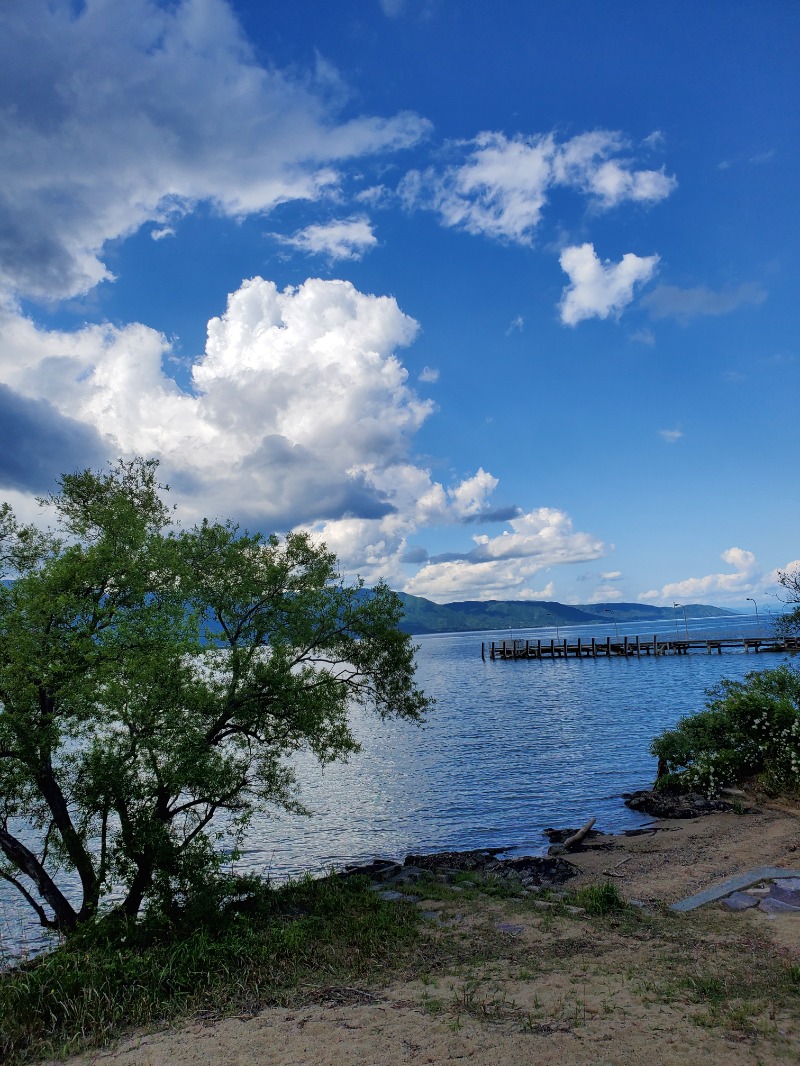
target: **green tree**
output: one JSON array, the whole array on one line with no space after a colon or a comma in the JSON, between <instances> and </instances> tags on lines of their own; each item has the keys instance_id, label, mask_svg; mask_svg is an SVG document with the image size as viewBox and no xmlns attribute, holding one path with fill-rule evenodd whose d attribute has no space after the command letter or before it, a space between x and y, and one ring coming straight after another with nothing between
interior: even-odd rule
<instances>
[{"instance_id":1,"label":"green tree","mask_svg":"<svg viewBox=\"0 0 800 1066\"><path fill-rule=\"evenodd\" d=\"M56 532L43 533L18 523L7 505L0 510L0 555L6 578L0 586L0 851L5 858L0 874L22 894L43 925L68 933L113 905L110 912L135 918L147 902L184 900L220 867L220 820L237 843L255 811L271 804L300 810L295 777L286 759L305 748L323 762L345 758L358 749L348 721L353 704L369 705L380 714L419 720L429 703L414 683L413 646L397 627L402 611L398 598L383 583L369 592L339 578L335 556L303 534L266 537L241 531L235 524L204 523L187 531L174 528L153 461L137 460L97 473L87 471L62 477L59 492L46 500L58 516Z\"/></svg>"},{"instance_id":2,"label":"green tree","mask_svg":"<svg viewBox=\"0 0 800 1066\"><path fill-rule=\"evenodd\" d=\"M778 572L779 583L785 591L782 597L784 603L797 605L790 611L786 612L777 619L774 625L776 636L783 638L800 636L800 570Z\"/></svg>"}]
</instances>

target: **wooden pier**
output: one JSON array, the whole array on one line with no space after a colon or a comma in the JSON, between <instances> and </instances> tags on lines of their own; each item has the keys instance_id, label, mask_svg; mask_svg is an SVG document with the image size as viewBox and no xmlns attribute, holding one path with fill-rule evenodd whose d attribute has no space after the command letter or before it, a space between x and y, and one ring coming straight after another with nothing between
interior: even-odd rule
<instances>
[{"instance_id":1,"label":"wooden pier","mask_svg":"<svg viewBox=\"0 0 800 1066\"><path fill-rule=\"evenodd\" d=\"M653 639L643 639L639 636L633 637L596 639L556 640L505 639L500 641L482 642L481 653L483 660L487 654L490 660L511 660L616 657L640 657L644 655L684 655L692 652L721 653L732 650L759 653L800 652L800 638L779 639L768 637L741 637L684 639L661 638L654 634Z\"/></svg>"}]
</instances>

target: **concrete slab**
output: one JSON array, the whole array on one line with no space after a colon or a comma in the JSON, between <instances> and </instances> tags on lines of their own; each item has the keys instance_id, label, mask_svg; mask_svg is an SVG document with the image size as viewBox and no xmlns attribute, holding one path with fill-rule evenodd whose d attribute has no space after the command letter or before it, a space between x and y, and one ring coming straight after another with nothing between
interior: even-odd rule
<instances>
[{"instance_id":1,"label":"concrete slab","mask_svg":"<svg viewBox=\"0 0 800 1066\"><path fill-rule=\"evenodd\" d=\"M787 878L800 878L800 870L787 870L776 867L762 867L730 878L718 885L709 888L688 898L671 905L670 910L681 912L687 912L705 904L721 899L735 891L744 889L760 881L767 880L781 880Z\"/></svg>"}]
</instances>

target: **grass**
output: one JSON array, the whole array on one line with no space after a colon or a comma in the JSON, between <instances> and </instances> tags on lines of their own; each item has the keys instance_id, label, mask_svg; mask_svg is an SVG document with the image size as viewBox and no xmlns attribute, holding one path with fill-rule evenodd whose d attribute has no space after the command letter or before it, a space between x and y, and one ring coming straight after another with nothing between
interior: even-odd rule
<instances>
[{"instance_id":1,"label":"grass","mask_svg":"<svg viewBox=\"0 0 800 1066\"><path fill-rule=\"evenodd\" d=\"M411 904L382 902L365 881L329 879L303 882L275 890L261 885L242 898L212 899L174 926L155 923L76 939L54 952L0 976L0 1058L15 1062L71 1053L106 1041L132 1027L147 1027L196 1013L205 1018L252 1014L271 1005L372 1002L374 990L390 980L416 982L420 1007L457 1031L469 1020L539 1034L569 1031L611 1014L637 1022L653 1009L672 1011L707 1029L780 1043L781 1018L797 1016L800 1005L800 967L743 917L708 908L689 917L668 912L646 915L627 905L613 883L584 886L574 891L519 895L515 885L469 873L447 885L432 878L408 889L440 906L440 913L462 915L452 927L423 922ZM524 936L503 932L502 923L524 926Z\"/></svg>"},{"instance_id":2,"label":"grass","mask_svg":"<svg viewBox=\"0 0 800 1066\"><path fill-rule=\"evenodd\" d=\"M389 954L413 940L418 919L415 907L390 905L377 898L364 881L329 879L304 882L273 891L264 886L248 897L248 906L210 924L195 917L178 928L137 926L105 937L100 930L71 940L54 951L0 975L0 1061L22 1061L54 1053L66 1056L129 1028L148 1025L213 1006L215 1013L254 1011L325 983L332 986L346 974L348 985L372 975Z\"/></svg>"}]
</instances>

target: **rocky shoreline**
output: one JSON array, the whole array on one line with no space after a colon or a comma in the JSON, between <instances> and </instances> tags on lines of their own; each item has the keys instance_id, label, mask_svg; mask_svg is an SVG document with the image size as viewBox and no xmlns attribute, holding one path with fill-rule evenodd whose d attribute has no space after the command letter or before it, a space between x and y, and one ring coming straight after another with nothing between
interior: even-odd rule
<instances>
[{"instance_id":1,"label":"rocky shoreline","mask_svg":"<svg viewBox=\"0 0 800 1066\"><path fill-rule=\"evenodd\" d=\"M613 849L620 838L650 836L662 831L664 827L649 825L612 834L592 826L544 829L543 834L550 843L546 855L505 858L500 857L516 849L514 845L458 851L448 851L425 854L408 854L402 861L379 857L369 863L348 865L336 875L342 878L368 876L376 890L402 895L397 891L430 877L450 884L466 871L503 880L513 880L526 891L557 889L581 872L566 856L593 851ZM718 797L709 798L696 793L674 794L651 789L622 794L625 805L632 810L651 815L658 820L685 820L726 812L744 813L753 810L743 790L723 789Z\"/></svg>"}]
</instances>

